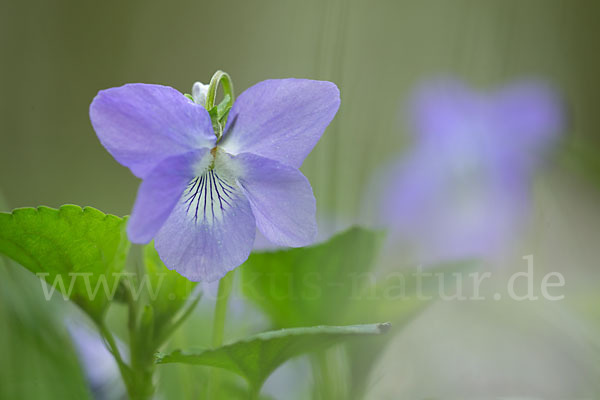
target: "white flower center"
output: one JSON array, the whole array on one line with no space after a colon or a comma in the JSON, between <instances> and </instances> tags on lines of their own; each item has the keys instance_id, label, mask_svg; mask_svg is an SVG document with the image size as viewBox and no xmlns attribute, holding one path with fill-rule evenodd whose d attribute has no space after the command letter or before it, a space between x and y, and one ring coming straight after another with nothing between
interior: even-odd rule
<instances>
[{"instance_id":1,"label":"white flower center","mask_svg":"<svg viewBox=\"0 0 600 400\"><path fill-rule=\"evenodd\" d=\"M198 222L210 225L221 220L226 212L242 194L238 186L237 179L242 172L241 166L236 162L234 158L219 147L214 147L208 154L199 161L195 167L196 175L189 183L181 198L181 202L185 205L188 217Z\"/></svg>"}]
</instances>

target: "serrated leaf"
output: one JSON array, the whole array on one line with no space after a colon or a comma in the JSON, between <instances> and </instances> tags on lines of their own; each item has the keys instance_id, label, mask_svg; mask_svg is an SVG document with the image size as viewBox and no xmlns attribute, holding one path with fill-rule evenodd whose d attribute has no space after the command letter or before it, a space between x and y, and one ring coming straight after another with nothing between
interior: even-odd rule
<instances>
[{"instance_id":1,"label":"serrated leaf","mask_svg":"<svg viewBox=\"0 0 600 400\"><path fill-rule=\"evenodd\" d=\"M157 355L156 362L160 364L173 363L180 363L209 366L226 369L245 378L256 393L271 373L286 361L301 354L321 350L346 339L358 336L378 335L387 331L390 324L378 324L346 326L324 326L293 328L261 333L237 342L214 349L207 350L196 353L184 353L177 351L167 355L161 354Z\"/></svg>"},{"instance_id":2,"label":"serrated leaf","mask_svg":"<svg viewBox=\"0 0 600 400\"><path fill-rule=\"evenodd\" d=\"M271 252L252 253L246 263L241 267L242 289L245 295L267 313L277 327L286 328L290 327L320 325L343 325L349 322L348 306L353 299L361 294L365 281L365 274L369 271L384 234L357 227L353 227L324 243L310 247L282 250Z\"/></svg>"},{"instance_id":3,"label":"serrated leaf","mask_svg":"<svg viewBox=\"0 0 600 400\"><path fill-rule=\"evenodd\" d=\"M91 207L82 208L74 205L64 205L59 210L46 207L14 209L12 213L0 213L0 252L11 258L33 273L38 274L48 282L47 293L51 293L53 284L61 292L77 304L93 318L98 319L108 306L109 298L116 289L124 264L130 244L125 233L125 219L103 213Z\"/></svg>"}]
</instances>

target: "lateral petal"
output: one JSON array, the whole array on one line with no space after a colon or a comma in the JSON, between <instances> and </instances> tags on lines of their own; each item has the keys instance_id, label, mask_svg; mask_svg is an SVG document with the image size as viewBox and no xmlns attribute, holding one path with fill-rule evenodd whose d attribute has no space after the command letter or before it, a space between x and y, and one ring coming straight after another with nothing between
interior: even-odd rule
<instances>
[{"instance_id":1,"label":"lateral petal","mask_svg":"<svg viewBox=\"0 0 600 400\"><path fill-rule=\"evenodd\" d=\"M238 155L235 159L243 168L244 174L238 179L241 187L248 199L256 220L257 227L269 240L279 245L293 247L299 247L308 245L314 242L317 233L316 214L316 201L309 182L305 176L297 169L274 160L269 159L248 153Z\"/></svg>"},{"instance_id":2,"label":"lateral petal","mask_svg":"<svg viewBox=\"0 0 600 400\"><path fill-rule=\"evenodd\" d=\"M186 190L191 184L196 175L195 166L209 156L209 149L202 149L171 157L162 161L154 170L149 173L140 185L134 206L127 228L129 239L135 243L147 243L151 241L167 219Z\"/></svg>"}]
</instances>

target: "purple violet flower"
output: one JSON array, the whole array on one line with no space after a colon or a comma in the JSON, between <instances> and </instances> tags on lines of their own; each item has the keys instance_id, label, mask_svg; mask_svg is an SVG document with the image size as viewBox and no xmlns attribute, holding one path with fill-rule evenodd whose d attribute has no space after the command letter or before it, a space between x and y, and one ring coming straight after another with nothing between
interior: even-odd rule
<instances>
[{"instance_id":1,"label":"purple violet flower","mask_svg":"<svg viewBox=\"0 0 600 400\"><path fill-rule=\"evenodd\" d=\"M420 263L433 263L466 258L492 256L505 248L514 237L529 214L531 185L533 174L547 152L557 140L564 123L561 103L555 93L545 85L533 82L524 82L504 87L492 93L477 92L456 81L436 81L418 88L409 108L412 131L416 133L414 148L403 159L395 161L387 167L382 183L384 188L379 209L381 216L394 233L413 246Z\"/></svg>"},{"instance_id":2,"label":"purple violet flower","mask_svg":"<svg viewBox=\"0 0 600 400\"><path fill-rule=\"evenodd\" d=\"M299 168L337 112L340 101L338 88L331 82L298 79L265 80L246 90L234 102L221 137L217 139L209 114L204 106L207 86L197 83L192 90L193 101L171 87L148 84L131 84L100 91L90 106L90 120L102 144L118 162L127 167L142 180L127 228L130 240L135 243L147 243L154 239L157 251L167 267L194 281L215 281L244 262L251 252L257 227L270 241L282 246L299 247L312 243L317 233L315 217L316 203L310 184Z\"/></svg>"}]
</instances>

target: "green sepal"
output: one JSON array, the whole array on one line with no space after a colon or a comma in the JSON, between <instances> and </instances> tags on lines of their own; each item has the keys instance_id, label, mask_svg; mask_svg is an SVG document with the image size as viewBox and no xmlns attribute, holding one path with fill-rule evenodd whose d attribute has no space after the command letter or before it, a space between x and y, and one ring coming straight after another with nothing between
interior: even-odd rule
<instances>
[{"instance_id":1,"label":"green sepal","mask_svg":"<svg viewBox=\"0 0 600 400\"><path fill-rule=\"evenodd\" d=\"M216 117L219 122L223 124L227 115L232 106L231 97L229 94L225 94L224 98L223 99L220 104L216 106Z\"/></svg>"}]
</instances>

